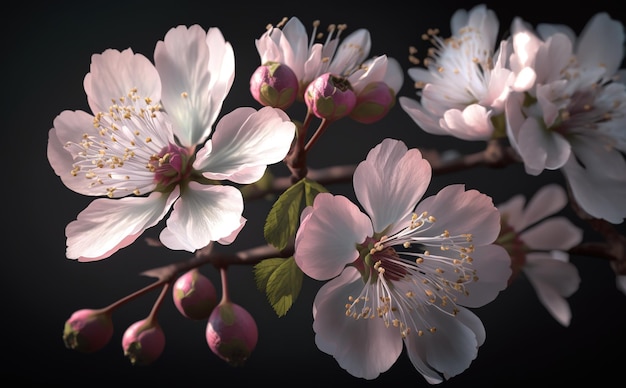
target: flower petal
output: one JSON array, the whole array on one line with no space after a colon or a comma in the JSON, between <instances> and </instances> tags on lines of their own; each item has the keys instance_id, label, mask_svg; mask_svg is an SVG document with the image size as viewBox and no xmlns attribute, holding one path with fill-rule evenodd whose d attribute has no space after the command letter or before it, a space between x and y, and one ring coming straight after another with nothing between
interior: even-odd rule
<instances>
[{"instance_id":1,"label":"flower petal","mask_svg":"<svg viewBox=\"0 0 626 388\"><path fill-rule=\"evenodd\" d=\"M564 189L560 186L556 184L549 184L539 189L533 196L527 204L519 224L521 226L519 230L523 229L563 209L567 203L568 200Z\"/></svg>"},{"instance_id":2,"label":"flower petal","mask_svg":"<svg viewBox=\"0 0 626 388\"><path fill-rule=\"evenodd\" d=\"M429 216L433 216L437 219L428 230L429 235L438 235L447 230L451 235L471 234L473 245L478 246L492 243L498 236L500 229L500 214L493 204L491 197L474 190L465 191L464 185L460 184L446 186L436 194L425 199L417 206L415 213L427 212Z\"/></svg>"},{"instance_id":3,"label":"flower petal","mask_svg":"<svg viewBox=\"0 0 626 388\"><path fill-rule=\"evenodd\" d=\"M553 259L548 253L529 253L527 256L527 263L522 269L535 290L540 301L553 317L563 326L569 326L571 318L571 310L568 303L565 298L571 296L578 288L581 280L579 276L577 268L571 263Z\"/></svg>"},{"instance_id":4,"label":"flower petal","mask_svg":"<svg viewBox=\"0 0 626 388\"><path fill-rule=\"evenodd\" d=\"M465 285L466 292L458 297L457 303L464 306L473 308L482 306L494 300L502 290L506 288L512 272L511 267L511 259L506 249L498 245L492 244L493 245L477 246L471 256L473 259L472 264L475 271L476 280Z\"/></svg>"},{"instance_id":5,"label":"flower petal","mask_svg":"<svg viewBox=\"0 0 626 388\"><path fill-rule=\"evenodd\" d=\"M445 314L433 306L425 306L425 311L414 312L427 317L427 321L437 330L433 333L427 331L421 337L411 332L405 339L407 352L411 361L418 371L424 375L428 382L432 384L444 381L437 372L442 373L444 378L448 379L461 373L466 370L477 356L479 346L484 342L485 330L479 318L467 309L461 308L456 316ZM424 319L419 316L414 319Z\"/></svg>"},{"instance_id":6,"label":"flower petal","mask_svg":"<svg viewBox=\"0 0 626 388\"><path fill-rule=\"evenodd\" d=\"M572 157L562 170L572 190L573 195L576 201L584 211L597 218L601 218L615 224L621 224L626 217L626 186L626 179L613 179L598 173L594 170L585 169Z\"/></svg>"},{"instance_id":7,"label":"flower petal","mask_svg":"<svg viewBox=\"0 0 626 388\"><path fill-rule=\"evenodd\" d=\"M326 280L339 275L345 266L353 262L360 256L356 248L356 244L363 243L367 237L373 234L371 223L368 217L359 210L357 206L345 197L341 196L335 196L329 193L321 193L316 196L312 207L307 207L303 213L300 226L296 234L294 259L305 274L317 280Z\"/></svg>"},{"instance_id":8,"label":"flower petal","mask_svg":"<svg viewBox=\"0 0 626 388\"><path fill-rule=\"evenodd\" d=\"M118 250L131 244L147 229L157 224L165 215L174 201L178 198L179 190L175 189L169 196L162 193L153 193L147 197L128 197L120 199L99 198L95 200L85 209L66 227L67 245L66 257L82 261L94 261L107 258Z\"/></svg>"},{"instance_id":9,"label":"flower petal","mask_svg":"<svg viewBox=\"0 0 626 388\"><path fill-rule=\"evenodd\" d=\"M369 152L365 161L359 163L353 175L355 193L359 202L371 217L375 232L380 232L400 221L410 214L427 189L431 179L432 172L431 167L427 160L423 159L419 150L415 149L408 150L403 142L392 139L385 139Z\"/></svg>"},{"instance_id":10,"label":"flower petal","mask_svg":"<svg viewBox=\"0 0 626 388\"><path fill-rule=\"evenodd\" d=\"M315 310L313 328L316 334L315 338L316 344L320 350L333 356L341 367L353 376L370 380L376 378L379 374L388 370L395 362L401 353L402 349L402 343L399 331L393 327L386 327L382 319L355 319L345 314L345 305L350 296L359 295L364 286L363 282L359 273L356 269L349 267L344 270L340 276L328 282L321 287L314 301Z\"/></svg>"},{"instance_id":11,"label":"flower petal","mask_svg":"<svg viewBox=\"0 0 626 388\"><path fill-rule=\"evenodd\" d=\"M102 195L102 187L90 185L90 181L80 174L76 175L72 174L74 159L71 148L65 148L66 142L74 142L82 138L83 134L95 132L97 130L93 125L94 117L86 112L80 111L64 111L54 119L54 126L49 132L47 151L47 155L49 162L56 173L67 187L76 192L85 195L99 196Z\"/></svg>"},{"instance_id":12,"label":"flower petal","mask_svg":"<svg viewBox=\"0 0 626 388\"><path fill-rule=\"evenodd\" d=\"M230 90L234 79L234 54L230 43L226 42L218 28L210 28L207 33L198 24L188 28L181 25L168 31L163 41L157 42L154 55L155 63L163 84L162 102L174 124L174 130L183 146L190 147L202 143L208 137L222 107L223 101Z\"/></svg>"},{"instance_id":13,"label":"flower petal","mask_svg":"<svg viewBox=\"0 0 626 388\"><path fill-rule=\"evenodd\" d=\"M243 210L243 198L240 191L233 186L204 185L191 181L179 200L175 203L171 214L167 221L167 227L161 232L160 237L161 242L170 249L185 250L191 252L204 247L212 241L228 238L232 233L241 228L241 218Z\"/></svg>"},{"instance_id":14,"label":"flower petal","mask_svg":"<svg viewBox=\"0 0 626 388\"><path fill-rule=\"evenodd\" d=\"M138 95L144 98L150 98L154 101L159 101L161 97L161 84L158 73L152 63L144 55L136 54L130 48L121 52L114 49L107 49L101 54L94 54L91 59L90 72L86 75L83 83L90 107L93 113L108 112L113 100L117 100L128 95L131 90L136 89Z\"/></svg>"},{"instance_id":15,"label":"flower petal","mask_svg":"<svg viewBox=\"0 0 626 388\"><path fill-rule=\"evenodd\" d=\"M528 247L534 250L548 250L553 249L566 250L573 247L581 242L583 238L583 231L574 225L571 221L564 217L555 217L545 220L533 227L521 233L520 238Z\"/></svg>"},{"instance_id":16,"label":"flower petal","mask_svg":"<svg viewBox=\"0 0 626 388\"><path fill-rule=\"evenodd\" d=\"M286 114L281 110L270 107L265 107L257 111L252 108L239 108L226 115L218 122L214 135L207 145L198 151L194 168L203 171L203 175L210 179L222 180L227 179L237 183L246 184L253 183L260 179L265 171L267 165L279 162L287 155L295 134L295 126Z\"/></svg>"}]
</instances>

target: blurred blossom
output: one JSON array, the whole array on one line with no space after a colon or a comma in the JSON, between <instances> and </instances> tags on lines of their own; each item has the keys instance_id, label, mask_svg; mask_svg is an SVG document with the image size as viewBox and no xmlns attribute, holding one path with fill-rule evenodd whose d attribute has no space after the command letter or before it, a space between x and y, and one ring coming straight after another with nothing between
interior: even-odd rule
<instances>
[{"instance_id":1,"label":"blurred blossom","mask_svg":"<svg viewBox=\"0 0 626 388\"><path fill-rule=\"evenodd\" d=\"M624 26L604 12L592 16L578 38L569 27L561 25L540 24L535 31L518 17L512 24L513 52L510 59L512 69L517 72L532 70L532 76L528 77L524 88L513 93L506 102L507 131L510 142L522 158L527 174L538 175L544 170L562 170L576 203L590 215L617 224L622 222L626 215L626 161L623 154L626 150L626 85L616 81L621 73L618 69L624 57Z\"/></svg>"},{"instance_id":2,"label":"blurred blossom","mask_svg":"<svg viewBox=\"0 0 626 388\"><path fill-rule=\"evenodd\" d=\"M190 27L181 26L171 29L155 48L155 64L129 48L121 52L113 49L92 56L90 71L85 77L84 85L92 115L82 111L64 111L54 119L54 126L49 132L48 159L55 172L67 187L81 194L98 197L66 227L68 258L89 261L103 259L136 240L145 230L157 224L171 210L167 225L160 235L161 242L170 249L194 251L216 241L225 244L231 243L246 221L242 216L243 198L238 188L220 183L226 180L241 184L253 183L262 177L267 165L281 161L287 153L295 133L295 126L282 111L267 107L257 111L251 108L239 108L221 118L212 135L212 128L234 79L234 56L232 48L216 27L205 32L198 24Z\"/></svg>"},{"instance_id":3,"label":"blurred blossom","mask_svg":"<svg viewBox=\"0 0 626 388\"><path fill-rule=\"evenodd\" d=\"M450 25L452 36L445 38L440 36L438 30L429 30L428 37L435 46L424 61L425 68L415 67L409 69L408 74L417 85L419 101L404 96L399 98L399 102L404 111L426 132L437 135L448 135L468 141L483 140L505 136L503 113L505 101L515 81L515 74L506 67L507 41L497 42L499 22L494 11L482 4L474 7L470 10L460 9L453 14Z\"/></svg>"},{"instance_id":4,"label":"blurred blossom","mask_svg":"<svg viewBox=\"0 0 626 388\"><path fill-rule=\"evenodd\" d=\"M413 365L430 384L439 383L464 371L476 357L479 348L486 338L481 320L468 309L485 305L494 299L506 286L511 273L509 256L504 248L493 244L500 230L500 215L489 197L474 190L465 190L464 185L452 185L418 203L428 188L433 170L417 149L408 149L400 140L386 139L369 152L365 161L360 163L354 173L354 190L364 212L344 196L320 192L312 204L303 210L295 244L295 261L305 274L317 280L330 280L318 291L313 308L315 340L320 350L332 355L343 368L356 377L373 379L396 363L404 345Z\"/></svg>"},{"instance_id":5,"label":"blurred blossom","mask_svg":"<svg viewBox=\"0 0 626 388\"><path fill-rule=\"evenodd\" d=\"M511 256L513 272L511 279L512 282L522 270L533 287L540 301L554 318L563 326L569 326L571 319L571 311L566 299L578 290L580 279L577 267L570 263L567 250L579 244L583 238L583 232L566 218L561 216L549 217L563 209L567 202L567 197L563 188L555 184L551 184L539 189L525 207L525 199L523 195L517 195L498 206L502 221L502 229L496 243L505 247Z\"/></svg>"}]
</instances>

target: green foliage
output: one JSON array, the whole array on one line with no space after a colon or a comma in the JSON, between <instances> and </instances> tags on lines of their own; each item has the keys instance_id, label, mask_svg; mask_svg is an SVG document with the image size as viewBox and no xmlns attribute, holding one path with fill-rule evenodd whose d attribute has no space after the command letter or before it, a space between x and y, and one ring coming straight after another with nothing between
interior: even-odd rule
<instances>
[{"instance_id":1,"label":"green foliage","mask_svg":"<svg viewBox=\"0 0 626 388\"><path fill-rule=\"evenodd\" d=\"M282 251L294 239L300 220L300 215L304 207L312 205L316 195L327 190L320 184L304 177L281 194L272 207L266 219L264 234L267 242ZM279 317L285 315L298 296L302 285L303 273L295 262L294 257L286 259L280 258L272 258L263 260L254 267L256 283L259 290L266 293L267 299Z\"/></svg>"},{"instance_id":2,"label":"green foliage","mask_svg":"<svg viewBox=\"0 0 626 388\"><path fill-rule=\"evenodd\" d=\"M272 258L263 260L254 266L254 271L257 287L260 291L265 292L268 300L272 307L279 317L284 316L298 297L302 285L303 273L297 265L293 257L285 259L283 258Z\"/></svg>"},{"instance_id":3,"label":"green foliage","mask_svg":"<svg viewBox=\"0 0 626 388\"><path fill-rule=\"evenodd\" d=\"M327 191L323 186L318 183L307 178L303 178L285 191L276 201L268 214L264 227L264 235L267 242L275 247L279 250L283 250L295 236L299 222L300 214L303 208L312 204L315 197L318 193Z\"/></svg>"}]
</instances>

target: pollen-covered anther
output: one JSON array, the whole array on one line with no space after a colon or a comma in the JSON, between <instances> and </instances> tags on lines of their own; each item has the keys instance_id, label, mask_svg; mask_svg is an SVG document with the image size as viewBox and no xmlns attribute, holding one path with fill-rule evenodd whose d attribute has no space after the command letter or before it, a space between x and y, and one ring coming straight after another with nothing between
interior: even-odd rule
<instances>
[{"instance_id":1,"label":"pollen-covered anther","mask_svg":"<svg viewBox=\"0 0 626 388\"><path fill-rule=\"evenodd\" d=\"M435 328L437 327L432 327L428 330L432 333L435 333L437 329Z\"/></svg>"}]
</instances>

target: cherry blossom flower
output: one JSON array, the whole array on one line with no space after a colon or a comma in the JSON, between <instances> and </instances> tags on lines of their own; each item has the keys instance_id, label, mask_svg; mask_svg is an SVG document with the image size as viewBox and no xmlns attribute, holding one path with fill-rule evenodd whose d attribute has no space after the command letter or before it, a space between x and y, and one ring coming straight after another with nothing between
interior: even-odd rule
<instances>
[{"instance_id":1,"label":"cherry blossom flower","mask_svg":"<svg viewBox=\"0 0 626 388\"><path fill-rule=\"evenodd\" d=\"M260 58L261 66L269 62L281 63L290 67L297 77L299 84L298 100L303 101L306 88L313 80L322 75L328 73L338 76L348 78L357 95L369 84L375 82L385 82L396 94L404 81L403 71L397 60L384 55L368 58L371 48L371 36L367 29L361 28L340 39L343 31L348 27L344 24L333 24L328 27L328 33L323 43L317 41L319 21L314 22L310 40L303 23L295 16L282 21L276 26L269 26L266 32L259 38L254 41Z\"/></svg>"},{"instance_id":2,"label":"cherry blossom flower","mask_svg":"<svg viewBox=\"0 0 626 388\"><path fill-rule=\"evenodd\" d=\"M623 129L626 125L626 84L615 81L619 67L624 57L624 27L620 22L610 18L607 13L598 13L592 17L578 37L567 26L543 24L539 25L536 32L518 17L512 24L513 53L510 58L511 68L518 73L520 67L532 68L534 75L525 90L512 93L506 101L507 133L510 142L522 159L527 173L538 176L543 170L560 170L566 178L576 202L589 216L620 224L626 216L626 161L622 153L626 150L626 136Z\"/></svg>"},{"instance_id":3,"label":"cherry blossom flower","mask_svg":"<svg viewBox=\"0 0 626 388\"><path fill-rule=\"evenodd\" d=\"M415 82L418 89L419 101L403 96L399 98L400 107L426 132L437 135L448 135L465 140L487 140L505 135L503 116L504 104L515 81L515 74L506 67L508 48L508 41L502 41L497 45L499 22L494 11L481 4L469 10L460 9L455 12L451 20L452 37L444 38L438 35L438 30L430 32L430 38L435 46L424 63L425 68L415 67L409 69L408 74Z\"/></svg>"},{"instance_id":4,"label":"cherry blossom flower","mask_svg":"<svg viewBox=\"0 0 626 388\"><path fill-rule=\"evenodd\" d=\"M426 191L431 179L432 168L417 149L408 150L404 142L386 138L368 153L366 160L357 165L354 175L355 194L365 212L344 196L322 193L317 195L312 206L305 207L301 215L301 223L296 235L294 259L304 273L317 280L328 280L315 297L313 309L315 340L319 349L333 356L340 366L356 377L373 379L393 365L405 346L411 362L429 383L439 383L466 370L485 340L485 332L482 321L467 308L483 306L494 299L506 286L511 273L509 256L504 248L493 244L500 230L499 213L489 197L475 190L465 190L464 185L452 185L418 203Z\"/></svg>"},{"instance_id":5,"label":"cherry blossom flower","mask_svg":"<svg viewBox=\"0 0 626 388\"><path fill-rule=\"evenodd\" d=\"M525 199L523 195L518 195L497 206L502 218L502 228L497 243L505 247L511 256L513 272L511 282L522 271L535 290L540 301L554 318L563 326L569 326L571 319L571 310L566 299L578 290L580 279L576 266L569 262L568 250L582 242L583 232L565 217L560 216L548 217L563 209L568 200L565 191L555 183L540 188L525 207Z\"/></svg>"},{"instance_id":6,"label":"cherry blossom flower","mask_svg":"<svg viewBox=\"0 0 626 388\"><path fill-rule=\"evenodd\" d=\"M234 79L234 56L232 48L216 27L206 31L196 25L173 27L155 47L155 65L144 56L129 49L122 51L111 49L92 56L90 71L84 79L84 87L92 114L82 111L64 111L56 117L49 133L48 156L51 166L67 187L80 194L101 197L91 202L66 229L68 258L89 261L103 259L136 240L145 230L157 224L171 211L165 228L160 235L161 242L168 248L195 251L214 241L226 244L232 242L244 224L242 195L236 187L222 183L227 180L240 184L252 183L260 179L268 165L282 160L288 151L295 133L295 127L283 111L268 107L258 110L242 107L227 114L213 127Z\"/></svg>"}]
</instances>

